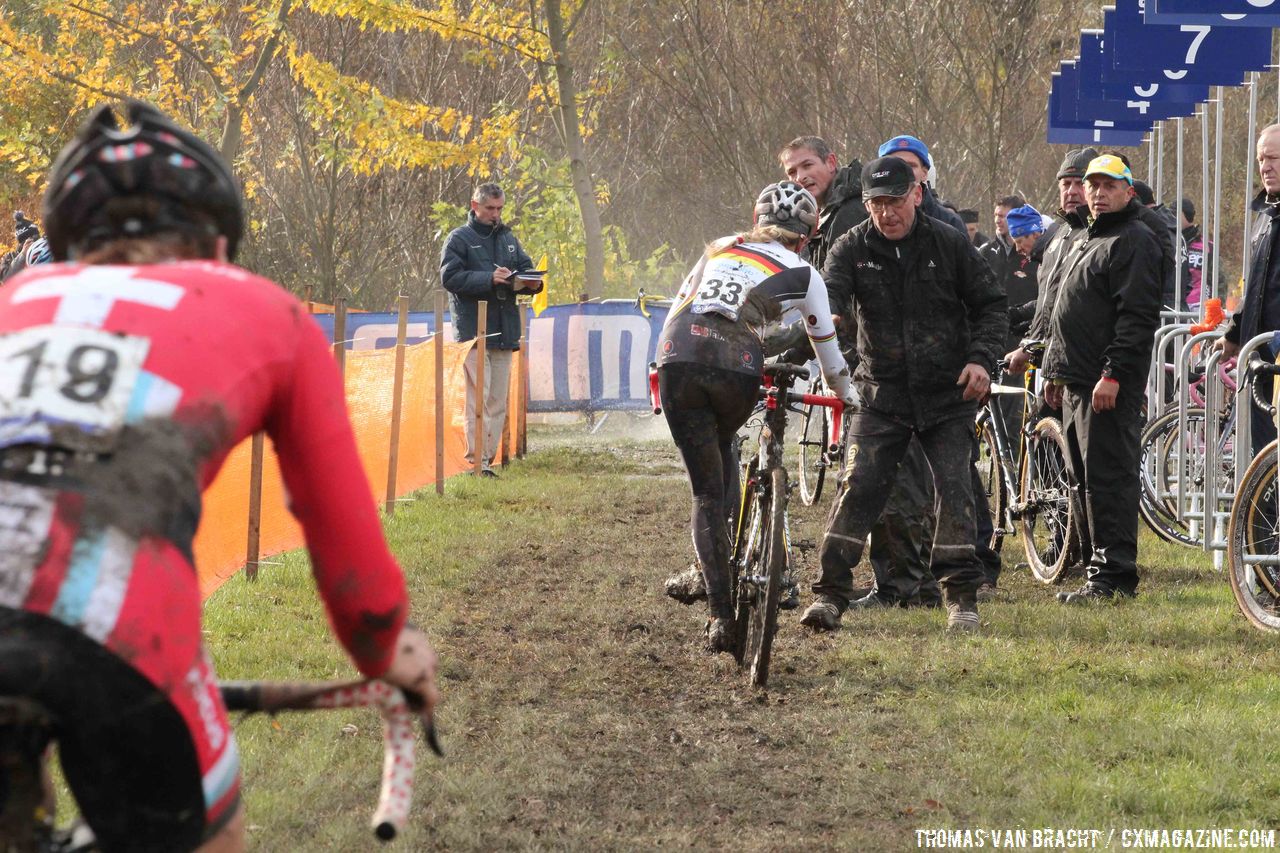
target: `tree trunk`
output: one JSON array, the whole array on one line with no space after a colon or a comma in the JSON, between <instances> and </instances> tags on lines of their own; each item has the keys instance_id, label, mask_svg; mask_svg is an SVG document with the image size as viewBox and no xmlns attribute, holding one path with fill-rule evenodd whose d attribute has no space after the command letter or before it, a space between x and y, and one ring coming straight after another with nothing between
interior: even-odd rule
<instances>
[{"instance_id":1,"label":"tree trunk","mask_svg":"<svg viewBox=\"0 0 1280 853\"><path fill-rule=\"evenodd\" d=\"M560 124L566 153L569 159L573 186L579 207L584 229L586 255L583 299L595 299L603 296L604 274L604 250L600 212L595 195L592 175L587 159L576 107L576 88L568 58L567 34L559 0L543 0L545 9L559 95Z\"/></svg>"}]
</instances>

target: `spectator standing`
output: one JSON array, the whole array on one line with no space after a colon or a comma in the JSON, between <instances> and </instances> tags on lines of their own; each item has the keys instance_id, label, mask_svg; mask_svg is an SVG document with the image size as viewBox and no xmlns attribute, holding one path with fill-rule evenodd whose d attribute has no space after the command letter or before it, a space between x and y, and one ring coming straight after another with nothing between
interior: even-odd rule
<instances>
[{"instance_id":1,"label":"spectator standing","mask_svg":"<svg viewBox=\"0 0 1280 853\"><path fill-rule=\"evenodd\" d=\"M1184 308L1193 311L1199 311L1202 300L1202 286L1203 272L1208 269L1212 254L1212 243L1202 235L1200 227L1196 223L1196 209L1192 200L1184 197L1181 201L1179 213L1180 237L1179 253L1182 266L1182 278L1185 295Z\"/></svg>"},{"instance_id":2,"label":"spectator standing","mask_svg":"<svg viewBox=\"0 0 1280 853\"><path fill-rule=\"evenodd\" d=\"M946 600L949 629L978 629L977 590L983 575L975 554L971 459L976 401L989 391L989 377L1007 325L1002 293L963 230L950 229L918 211L924 194L912 168L900 158L882 157L865 166L861 180L871 219L848 232L829 253L823 273L832 295L853 306L859 361L854 378L863 403L850 422L848 460L820 549L821 577L814 589L818 596L801 617L803 625L834 631L852 596L852 569L860 560L867 532L882 511L898 469L913 439L917 440L930 467L937 496L937 517L931 567Z\"/></svg>"},{"instance_id":3,"label":"spectator standing","mask_svg":"<svg viewBox=\"0 0 1280 853\"><path fill-rule=\"evenodd\" d=\"M934 166L927 146L918 138L908 135L898 135L879 146L878 157L893 156L903 160L911 166L922 193L921 212L950 226L967 236L968 231L959 215L943 205L928 183L929 172Z\"/></svg>"},{"instance_id":4,"label":"spectator standing","mask_svg":"<svg viewBox=\"0 0 1280 853\"><path fill-rule=\"evenodd\" d=\"M1241 345L1260 333L1280 330L1280 251L1276 250L1280 234L1280 123L1263 128L1257 140L1256 155L1262 187L1252 203L1252 208L1258 216L1252 236L1252 252L1248 277L1239 309L1233 316L1220 344L1226 358L1238 355ZM1255 406L1250 406L1252 450L1256 453L1277 436L1275 423ZM1264 345L1261 355L1270 361L1277 355Z\"/></svg>"},{"instance_id":5,"label":"spectator standing","mask_svg":"<svg viewBox=\"0 0 1280 853\"><path fill-rule=\"evenodd\" d=\"M967 208L959 210L959 214L966 227L971 243L975 248L980 247L986 243L991 239L979 230L979 215L977 210Z\"/></svg>"},{"instance_id":6,"label":"spectator standing","mask_svg":"<svg viewBox=\"0 0 1280 853\"><path fill-rule=\"evenodd\" d=\"M1134 193L1140 206L1139 213L1141 220L1154 234L1161 248L1162 257L1161 270L1161 304L1167 309L1180 308L1176 294L1176 267L1179 261L1176 245L1177 219L1169 209L1155 199L1153 191L1146 183L1134 180ZM1116 152L1104 152L1120 159L1126 167L1132 169L1127 157ZM1183 285L1185 291L1186 284L1184 280Z\"/></svg>"},{"instance_id":7,"label":"spectator standing","mask_svg":"<svg viewBox=\"0 0 1280 853\"><path fill-rule=\"evenodd\" d=\"M1058 593L1059 602L1074 604L1136 595L1139 482L1139 438L1142 425L1142 408L1154 334L1159 321L1161 251L1152 231L1142 222L1129 168L1117 157L1106 154L1091 161L1085 172L1085 193L1090 219L1077 249L1066 261L1050 323L1050 335L1044 361L1046 403L1061 410L1072 482L1082 496L1085 523L1078 526L1082 536L1082 554L1087 555L1086 582L1078 591Z\"/></svg>"},{"instance_id":8,"label":"spectator standing","mask_svg":"<svg viewBox=\"0 0 1280 853\"><path fill-rule=\"evenodd\" d=\"M487 315L484 401L477 400L477 349L467 355L464 368L466 383L466 461L472 465L480 452L483 476L497 477L491 465L498 449L506 419L512 354L520 348L520 309L516 301L517 273L533 268L532 261L501 216L505 201L503 190L495 183L481 183L473 192L467 224L452 231L446 239L441 260L441 280L450 297L454 339L459 342L473 341L477 334L479 301L488 301ZM483 404L485 436L475 437L475 406ZM538 283L527 291L536 292L542 288Z\"/></svg>"},{"instance_id":9,"label":"spectator standing","mask_svg":"<svg viewBox=\"0 0 1280 853\"><path fill-rule=\"evenodd\" d=\"M4 281L16 274L27 266L26 254L33 242L41 239L41 233L39 227L25 216L24 211L14 211L16 248L14 252L6 255L4 260L0 265L0 281Z\"/></svg>"}]
</instances>

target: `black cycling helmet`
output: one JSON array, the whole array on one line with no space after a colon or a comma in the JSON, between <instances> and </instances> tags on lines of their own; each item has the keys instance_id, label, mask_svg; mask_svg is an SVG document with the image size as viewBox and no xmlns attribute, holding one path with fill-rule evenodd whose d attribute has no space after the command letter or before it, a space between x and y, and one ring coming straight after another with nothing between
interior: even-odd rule
<instances>
[{"instance_id":1,"label":"black cycling helmet","mask_svg":"<svg viewBox=\"0 0 1280 853\"><path fill-rule=\"evenodd\" d=\"M202 236L223 235L227 240L227 255L233 258L243 233L243 201L239 186L222 156L201 138L181 127L148 103L130 100L123 105L129 128L121 131L109 104L97 107L58 156L52 168L44 201L43 222L54 258L67 259L73 247L97 244L114 239L177 231ZM154 200L160 206L145 216L120 214L110 202L128 198Z\"/></svg>"},{"instance_id":2,"label":"black cycling helmet","mask_svg":"<svg viewBox=\"0 0 1280 853\"><path fill-rule=\"evenodd\" d=\"M800 236L809 236L818 220L818 207L813 195L799 184L789 181L782 181L768 186L762 190L757 199L754 209L755 223L761 225L773 225Z\"/></svg>"}]
</instances>

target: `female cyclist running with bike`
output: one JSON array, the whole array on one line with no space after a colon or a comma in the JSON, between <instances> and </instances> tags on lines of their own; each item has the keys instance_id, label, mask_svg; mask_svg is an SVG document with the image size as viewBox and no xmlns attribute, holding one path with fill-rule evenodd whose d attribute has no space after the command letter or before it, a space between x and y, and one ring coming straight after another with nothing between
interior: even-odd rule
<instances>
[{"instance_id":1,"label":"female cyclist running with bike","mask_svg":"<svg viewBox=\"0 0 1280 853\"><path fill-rule=\"evenodd\" d=\"M848 404L853 403L849 371L838 345L826 289L819 272L798 256L817 223L817 206L812 194L793 182L768 185L756 200L752 230L713 242L681 285L658 341L658 371L661 402L672 434L686 466L693 494L692 531L698 566L704 578L711 618L707 631L712 651L733 652L733 614L730 590L730 534L727 523L730 502L739 494L738 469L734 455L734 436L750 415L758 398L763 365L762 337L765 325L790 308L798 309L830 390Z\"/></svg>"}]
</instances>

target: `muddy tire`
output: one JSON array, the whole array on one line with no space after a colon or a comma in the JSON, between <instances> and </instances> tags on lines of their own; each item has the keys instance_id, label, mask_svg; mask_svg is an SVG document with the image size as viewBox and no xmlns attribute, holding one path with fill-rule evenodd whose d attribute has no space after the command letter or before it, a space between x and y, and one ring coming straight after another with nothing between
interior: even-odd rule
<instances>
[{"instance_id":1,"label":"muddy tire","mask_svg":"<svg viewBox=\"0 0 1280 853\"><path fill-rule=\"evenodd\" d=\"M787 473L781 467L772 469L770 480L762 506L763 536L756 571L746 576L739 588L748 590L748 611L746 615L746 635L742 666L748 670L750 683L756 686L763 686L767 683L773 638L776 632L778 611L783 577L787 570L788 552L786 537L786 519ZM738 613L742 613L741 602Z\"/></svg>"},{"instance_id":2,"label":"muddy tire","mask_svg":"<svg viewBox=\"0 0 1280 853\"><path fill-rule=\"evenodd\" d=\"M989 546L996 553L1000 552L1006 531L1006 512L1008 504L1008 496L997 448L995 435L990 417L985 417L977 423L978 436L978 460L976 464L978 474L986 495L991 518L993 531Z\"/></svg>"},{"instance_id":3,"label":"muddy tire","mask_svg":"<svg viewBox=\"0 0 1280 853\"><path fill-rule=\"evenodd\" d=\"M806 506L811 506L819 500L824 483L828 462L826 450L829 434L828 424L830 416L826 407L811 405L806 407L804 421L799 440L797 476L801 501Z\"/></svg>"},{"instance_id":4,"label":"muddy tire","mask_svg":"<svg viewBox=\"0 0 1280 853\"><path fill-rule=\"evenodd\" d=\"M1057 418L1040 419L1029 438L1024 452L1019 511L1021 533L1028 562L1035 578L1046 584L1058 583L1064 580L1071 553L1079 548L1074 535L1074 505L1066 468L1067 448L1061 425Z\"/></svg>"}]
</instances>

